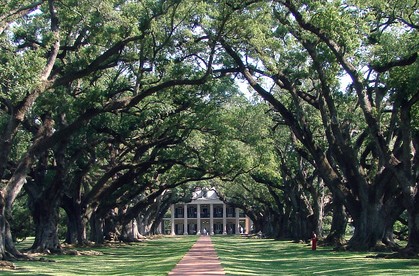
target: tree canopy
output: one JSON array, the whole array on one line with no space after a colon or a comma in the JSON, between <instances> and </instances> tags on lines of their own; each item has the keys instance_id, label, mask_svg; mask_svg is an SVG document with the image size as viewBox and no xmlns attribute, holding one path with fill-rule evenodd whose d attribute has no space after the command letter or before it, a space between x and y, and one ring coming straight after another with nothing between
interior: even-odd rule
<instances>
[{"instance_id":1,"label":"tree canopy","mask_svg":"<svg viewBox=\"0 0 419 276\"><path fill-rule=\"evenodd\" d=\"M394 225L407 218L408 251L419 252L419 204L418 181L419 113L417 80L419 76L418 4L414 1L351 0L335 1L248 0L244 1L140 0L136 1L32 0L19 1L7 0L0 9L0 174L1 178L0 207L0 253L3 258L20 256L13 243L13 211L28 203L35 228L33 251L61 251L58 235L59 209L64 209L68 221L66 241L70 243L101 242L117 229L123 229L122 237L129 239L135 236L127 226L134 219L147 218L152 233L171 204L188 198L187 194L196 186L209 185L216 187L223 200L243 209L254 222L256 229L276 238L308 239L313 231L333 243L343 244L347 221L355 228L347 247L354 249L370 249L381 243L396 248ZM332 216L330 229L323 228L323 221Z\"/></svg>"}]
</instances>

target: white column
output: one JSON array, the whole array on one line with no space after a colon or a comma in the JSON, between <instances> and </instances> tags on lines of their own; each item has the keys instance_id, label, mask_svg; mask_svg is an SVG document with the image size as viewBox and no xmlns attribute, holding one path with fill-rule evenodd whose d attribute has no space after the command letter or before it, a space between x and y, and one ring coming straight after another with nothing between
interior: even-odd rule
<instances>
[{"instance_id":1,"label":"white column","mask_svg":"<svg viewBox=\"0 0 419 276\"><path fill-rule=\"evenodd\" d=\"M213 215L214 215L213 212L213 204L210 204L210 235L214 235Z\"/></svg>"},{"instance_id":2,"label":"white column","mask_svg":"<svg viewBox=\"0 0 419 276\"><path fill-rule=\"evenodd\" d=\"M240 234L239 225L240 227L239 222L239 209L237 208L236 207L235 212L236 228L235 226L236 230L235 233L238 234Z\"/></svg>"},{"instance_id":3,"label":"white column","mask_svg":"<svg viewBox=\"0 0 419 276\"><path fill-rule=\"evenodd\" d=\"M201 235L201 220L200 209L200 205L201 204L197 203L197 235Z\"/></svg>"},{"instance_id":4,"label":"white column","mask_svg":"<svg viewBox=\"0 0 419 276\"><path fill-rule=\"evenodd\" d=\"M227 204L223 203L223 235L226 235L227 233L227 219L226 214L227 216L226 211L226 205Z\"/></svg>"},{"instance_id":5,"label":"white column","mask_svg":"<svg viewBox=\"0 0 419 276\"><path fill-rule=\"evenodd\" d=\"M188 235L188 230L187 225L188 221L187 212L187 205L185 202L184 207L184 235Z\"/></svg>"},{"instance_id":6,"label":"white column","mask_svg":"<svg viewBox=\"0 0 419 276\"><path fill-rule=\"evenodd\" d=\"M170 208L171 208L171 235L175 235L175 220L174 222L175 214L175 207L173 203Z\"/></svg>"}]
</instances>

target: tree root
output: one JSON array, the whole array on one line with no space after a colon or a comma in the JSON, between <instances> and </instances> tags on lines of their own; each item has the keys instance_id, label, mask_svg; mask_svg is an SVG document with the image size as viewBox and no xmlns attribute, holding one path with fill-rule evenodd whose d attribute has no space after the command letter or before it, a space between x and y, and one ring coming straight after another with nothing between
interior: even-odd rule
<instances>
[{"instance_id":1,"label":"tree root","mask_svg":"<svg viewBox=\"0 0 419 276\"><path fill-rule=\"evenodd\" d=\"M0 261L0 270L15 270L16 268L16 267L12 262L8 261Z\"/></svg>"},{"instance_id":2,"label":"tree root","mask_svg":"<svg viewBox=\"0 0 419 276\"><path fill-rule=\"evenodd\" d=\"M388 253L381 253L376 255L370 256L366 256L370 258L375 258L394 259L419 259L419 253L418 251L411 248L404 248L397 251L398 252Z\"/></svg>"},{"instance_id":3,"label":"tree root","mask_svg":"<svg viewBox=\"0 0 419 276\"><path fill-rule=\"evenodd\" d=\"M98 251L90 250L83 251L73 250L66 250L62 253L65 255L83 256L99 256L103 255L103 253Z\"/></svg>"},{"instance_id":4,"label":"tree root","mask_svg":"<svg viewBox=\"0 0 419 276\"><path fill-rule=\"evenodd\" d=\"M20 254L17 256L15 256L7 253L4 260L0 260L0 270L15 270L17 269L15 265L12 261L30 261L49 262L54 262L56 261L45 259L47 258L34 256L31 254Z\"/></svg>"}]
</instances>

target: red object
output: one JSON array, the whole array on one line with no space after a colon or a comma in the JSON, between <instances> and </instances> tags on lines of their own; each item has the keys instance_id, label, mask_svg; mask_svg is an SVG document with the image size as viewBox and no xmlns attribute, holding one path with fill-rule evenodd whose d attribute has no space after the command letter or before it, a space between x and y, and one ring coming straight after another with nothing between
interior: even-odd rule
<instances>
[{"instance_id":1,"label":"red object","mask_svg":"<svg viewBox=\"0 0 419 276\"><path fill-rule=\"evenodd\" d=\"M312 249L312 250L316 250L317 244L317 237L315 233L313 233L311 241Z\"/></svg>"}]
</instances>

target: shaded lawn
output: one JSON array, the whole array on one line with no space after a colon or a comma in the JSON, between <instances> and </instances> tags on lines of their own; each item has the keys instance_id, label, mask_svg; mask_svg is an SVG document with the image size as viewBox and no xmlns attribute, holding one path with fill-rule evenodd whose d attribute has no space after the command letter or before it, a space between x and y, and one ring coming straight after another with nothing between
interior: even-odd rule
<instances>
[{"instance_id":1,"label":"shaded lawn","mask_svg":"<svg viewBox=\"0 0 419 276\"><path fill-rule=\"evenodd\" d=\"M80 251L87 250L101 251L104 255L96 256L71 256L67 255L55 256L46 256L46 258L56 262L38 262L18 261L14 263L18 269L13 271L4 271L0 270L0 275L104 275L167 275L191 247L198 238L195 236L167 237L146 241L146 242L118 245L111 247L81 248Z\"/></svg>"},{"instance_id":2,"label":"shaded lawn","mask_svg":"<svg viewBox=\"0 0 419 276\"><path fill-rule=\"evenodd\" d=\"M298 244L286 241L277 241L270 239L250 239L238 237L212 237L212 243L213 243L227 275L337 275L419 275L419 260L409 259L398 260L394 259L385 259L367 258L367 256L371 256L375 253L369 252L334 252L329 248L319 248L315 251L305 244Z\"/></svg>"},{"instance_id":3,"label":"shaded lawn","mask_svg":"<svg viewBox=\"0 0 419 276\"><path fill-rule=\"evenodd\" d=\"M327 248L320 248L313 252L306 244L297 244L285 241L276 241L269 239L249 239L231 236L214 236L212 240L227 275L337 275L419 275L419 260L394 260L365 258L375 253L363 252L334 252ZM35 262L19 261L14 263L19 270L13 271L0 271L0 275L167 275L190 248L196 240L197 236L178 236L176 237L167 237L129 245L116 245L112 247L84 248L80 250L94 250L104 253L100 256L48 256L47 259L55 260L55 262Z\"/></svg>"}]
</instances>

